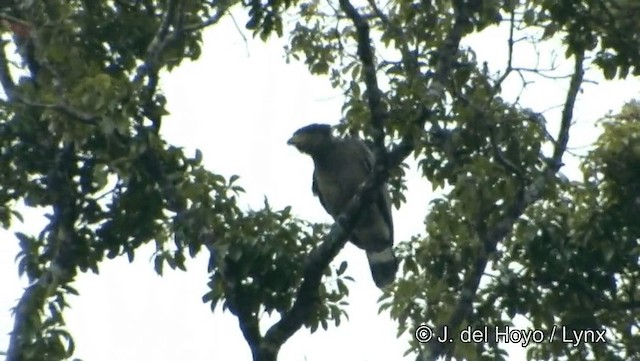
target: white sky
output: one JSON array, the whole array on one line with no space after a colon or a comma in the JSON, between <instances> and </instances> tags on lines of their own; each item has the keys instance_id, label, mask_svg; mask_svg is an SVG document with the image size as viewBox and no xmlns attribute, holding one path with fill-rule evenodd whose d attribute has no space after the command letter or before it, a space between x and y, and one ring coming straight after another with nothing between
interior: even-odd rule
<instances>
[{"instance_id":1,"label":"white sky","mask_svg":"<svg viewBox=\"0 0 640 361\"><path fill-rule=\"evenodd\" d=\"M170 143L183 146L190 152L197 148L202 149L206 168L226 176L240 174L240 183L248 192L241 198L249 207L259 208L266 194L274 209L290 205L300 217L315 221L331 221L311 192L312 161L285 144L293 130L312 122L338 123L343 98L339 90L332 89L326 79L311 76L302 64L285 64L282 49L283 39L264 44L259 41L244 42L229 17L206 32L202 57L196 63L187 63L162 79L162 86L168 99L170 114L162 124L163 134ZM166 270L163 278L155 274L151 263L152 246L139 250L133 265L122 259L103 262L99 275L85 274L79 276L75 285L80 297L68 297L72 307L65 314L68 326L76 342L76 357L89 361L138 360L251 360L250 352L232 315L216 311L213 315L200 298L207 290L206 254L188 262L188 272ZM377 315L379 292L371 280L364 254L348 244L335 261L349 260L348 273L357 280L350 287L349 321L310 336L308 331L302 330L292 337L281 350L279 359L285 361L349 360L358 361L402 360L408 334L397 340L396 327L387 314ZM573 148L587 146L598 135L592 122L610 110L617 110L625 101L638 96L638 80L584 84L575 115L576 123L570 144ZM19 247L12 233L1 230L0 240L0 350L6 349L13 322L10 311L26 286L26 280L17 278L15 259ZM408 179L408 202L394 213L396 243L422 231L426 205L432 196L431 186L412 172ZM567 83L537 80L521 99L521 103L538 111L562 104ZM488 60L493 70L505 65L504 32L491 29L466 43L473 44L480 60ZM36 212L27 212L25 224L16 224L14 230L38 232L45 223ZM506 98L513 99L519 92L516 81L504 87ZM522 48L516 59L531 66L533 55ZM518 346L509 348L513 360L523 359L524 351ZM558 109L545 113L550 124L558 123ZM575 162L568 161L565 174L575 175ZM589 80L601 79L597 73L590 73ZM244 24L244 17L237 15L238 24Z\"/></svg>"}]
</instances>

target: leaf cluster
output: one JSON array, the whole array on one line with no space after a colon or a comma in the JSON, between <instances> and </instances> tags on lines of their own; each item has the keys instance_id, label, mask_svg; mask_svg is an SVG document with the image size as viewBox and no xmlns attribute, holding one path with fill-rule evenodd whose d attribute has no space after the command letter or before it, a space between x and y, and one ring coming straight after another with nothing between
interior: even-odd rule
<instances>
[{"instance_id":1,"label":"leaf cluster","mask_svg":"<svg viewBox=\"0 0 640 361\"><path fill-rule=\"evenodd\" d=\"M241 215L235 220L232 228L226 229L223 233L214 235L209 269L211 273L210 290L202 299L206 302L210 302L212 310L221 302L224 309L228 309L234 314L246 314L256 318L264 312L271 315L274 311L281 315L291 308L302 279L303 268L308 254L315 246L327 230L326 226L319 224L310 224L294 218L289 207L279 211L273 210L265 199L264 208ZM337 288L330 287L330 283L322 284L312 315L305 323L313 331L321 324L326 330L328 320L333 320L338 325L344 312L337 305L344 305L343 297L349 294L342 275L347 268L345 264L336 270L327 269L324 275L333 280Z\"/></svg>"}]
</instances>

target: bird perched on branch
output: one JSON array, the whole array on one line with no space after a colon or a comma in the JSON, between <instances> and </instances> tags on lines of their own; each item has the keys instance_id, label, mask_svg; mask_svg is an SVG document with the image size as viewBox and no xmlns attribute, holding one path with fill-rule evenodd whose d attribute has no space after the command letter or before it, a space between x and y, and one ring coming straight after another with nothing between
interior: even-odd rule
<instances>
[{"instance_id":1,"label":"bird perched on branch","mask_svg":"<svg viewBox=\"0 0 640 361\"><path fill-rule=\"evenodd\" d=\"M341 213L358 190L359 185L367 180L374 164L374 155L364 142L356 138L341 138L333 136L331 126L324 124L312 124L297 130L287 143L296 147L299 151L308 155L313 159L315 169L313 174L312 191L319 199L323 207L335 220ZM383 184L374 194L371 204L363 210L350 236L351 242L366 252L374 282L381 289L394 281L398 266L393 250L393 225L390 199L386 184Z\"/></svg>"}]
</instances>

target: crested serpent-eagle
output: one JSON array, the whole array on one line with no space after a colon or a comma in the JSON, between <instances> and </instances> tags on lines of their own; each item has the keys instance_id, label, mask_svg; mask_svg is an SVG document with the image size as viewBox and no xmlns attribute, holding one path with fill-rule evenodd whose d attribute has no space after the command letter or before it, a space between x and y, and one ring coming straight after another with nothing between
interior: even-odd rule
<instances>
[{"instance_id":1,"label":"crested serpent-eagle","mask_svg":"<svg viewBox=\"0 0 640 361\"><path fill-rule=\"evenodd\" d=\"M324 124L311 124L297 130L287 143L294 146L301 152L310 156L314 163L312 191L319 199L322 206L336 220L358 190L359 186L369 178L374 162L374 155L363 141L355 137L333 137L331 126ZM366 252L374 282L380 289L394 282L398 267L398 263L393 250L393 224L390 199L386 183L374 192L372 203L363 210L350 236L351 242Z\"/></svg>"}]
</instances>

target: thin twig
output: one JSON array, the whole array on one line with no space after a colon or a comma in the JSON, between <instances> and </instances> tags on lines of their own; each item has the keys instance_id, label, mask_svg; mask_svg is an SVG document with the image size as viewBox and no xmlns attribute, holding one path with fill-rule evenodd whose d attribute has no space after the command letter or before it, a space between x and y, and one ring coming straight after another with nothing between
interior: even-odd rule
<instances>
[{"instance_id":1,"label":"thin twig","mask_svg":"<svg viewBox=\"0 0 640 361\"><path fill-rule=\"evenodd\" d=\"M508 58L507 63L504 74L498 79L493 87L492 95L491 98L493 98L500 88L502 84L507 78L511 73L513 69L513 59L514 39L515 17L514 11L512 8L510 19L510 23L508 43Z\"/></svg>"},{"instance_id":2,"label":"thin twig","mask_svg":"<svg viewBox=\"0 0 640 361\"><path fill-rule=\"evenodd\" d=\"M248 40L243 31L241 27L240 27L232 13L228 10L227 11L227 12L232 21L232 22L238 33L241 37L243 40L245 46L245 50L248 58L250 55L248 43Z\"/></svg>"}]
</instances>

